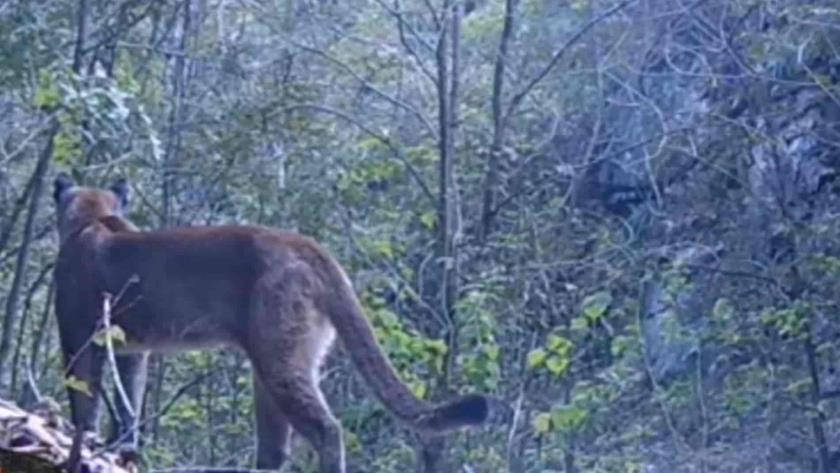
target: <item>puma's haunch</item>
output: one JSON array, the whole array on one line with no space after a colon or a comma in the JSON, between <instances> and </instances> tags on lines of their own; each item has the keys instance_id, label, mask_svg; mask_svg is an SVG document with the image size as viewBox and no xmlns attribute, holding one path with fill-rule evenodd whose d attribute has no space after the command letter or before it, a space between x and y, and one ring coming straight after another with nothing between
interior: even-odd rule
<instances>
[{"instance_id":1,"label":"puma's haunch","mask_svg":"<svg viewBox=\"0 0 840 473\"><path fill-rule=\"evenodd\" d=\"M331 413L318 384L318 371L336 336L377 398L394 415L414 429L432 435L483 422L488 416L488 398L475 394L438 407L417 398L400 379L382 351L342 268L321 248L308 238L267 228L248 226L197 227L148 232L139 231L121 215L128 200L128 187L123 180L107 190L77 187L66 175L56 178L54 197L57 204L60 248L56 267L56 312L68 375L86 382L92 396L77 389L68 390L76 428L95 431L104 358L103 348L89 341L101 322L104 293L116 296L111 319L126 333L126 343L120 346L116 362L134 412L139 412L145 383L147 353L227 345L239 347L247 354L253 366L257 429L257 467L278 468L287 456L291 428L306 438L318 452L321 473L341 473L345 471L341 428ZM136 422L119 401L120 430L125 442L136 447L137 434L127 429Z\"/></svg>"}]
</instances>

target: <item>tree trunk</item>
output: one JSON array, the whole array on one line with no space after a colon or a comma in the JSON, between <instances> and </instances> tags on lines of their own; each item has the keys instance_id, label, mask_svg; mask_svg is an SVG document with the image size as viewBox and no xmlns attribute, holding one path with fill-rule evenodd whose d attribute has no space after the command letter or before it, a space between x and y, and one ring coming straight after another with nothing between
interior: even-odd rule
<instances>
[{"instance_id":1,"label":"tree trunk","mask_svg":"<svg viewBox=\"0 0 840 473\"><path fill-rule=\"evenodd\" d=\"M5 249L11 239L14 228L20 215L26 206L26 204L29 200L31 193L36 181L37 176L34 172L30 179L27 183L23 193L18 197L13 205L12 211L7 221L0 232L0 254Z\"/></svg>"},{"instance_id":2,"label":"tree trunk","mask_svg":"<svg viewBox=\"0 0 840 473\"><path fill-rule=\"evenodd\" d=\"M47 326L49 321L55 293L55 285L54 278L50 275L46 298L40 314L40 318L34 331L34 335L31 340L27 370L27 378L31 377L31 383L27 382L26 387L21 396L21 404L26 406L30 402L36 402L40 401L38 391L37 382L40 377L35 374L39 372L39 362L40 354L44 348L50 346L47 335ZM43 343L46 338L47 343Z\"/></svg>"},{"instance_id":3,"label":"tree trunk","mask_svg":"<svg viewBox=\"0 0 840 473\"><path fill-rule=\"evenodd\" d=\"M33 235L35 218L40 207L44 177L48 170L52 155L54 139L60 128L57 118L52 118L52 122L47 135L47 142L40 155L33 174L34 183L30 197L28 213L26 217L22 238L22 242L18 250L15 269L10 290L6 300L2 338L0 338L0 389L7 393L10 384L12 367L8 366L10 360L12 340L19 312L19 301L23 284L26 277L26 271L30 247Z\"/></svg>"},{"instance_id":4,"label":"tree trunk","mask_svg":"<svg viewBox=\"0 0 840 473\"><path fill-rule=\"evenodd\" d=\"M823 424L824 415L819 408L819 404L821 399L821 386L817 361L817 354L810 333L810 327L807 327L808 333L804 341L804 347L809 374L811 379L810 390L812 406L817 414L811 415L812 432L818 454L819 465L817 471L820 473L829 473L831 457L827 443L827 439Z\"/></svg>"},{"instance_id":5,"label":"tree trunk","mask_svg":"<svg viewBox=\"0 0 840 473\"><path fill-rule=\"evenodd\" d=\"M10 366L11 375L10 392L13 396L17 391L19 374L20 359L23 354L23 345L24 335L28 319L32 311L32 301L35 295L44 284L52 268L52 265L45 265L27 291L16 338L14 352ZM26 367L24 371L26 374Z\"/></svg>"},{"instance_id":6,"label":"tree trunk","mask_svg":"<svg viewBox=\"0 0 840 473\"><path fill-rule=\"evenodd\" d=\"M452 368L457 352L457 328L455 322L455 308L458 292L458 254L457 241L460 231L459 196L455 175L455 143L458 116L457 111L459 88L460 41L462 3L444 0L444 18L451 9L451 22L441 24L442 30L436 51L438 95L439 157L439 196L438 219L439 223L438 248L441 272L439 297L440 309L448 324L444 331L448 347L443 372L440 381L440 391L448 394ZM424 441L420 459L420 469L425 473L432 473L441 470L443 446L436 441Z\"/></svg>"},{"instance_id":7,"label":"tree trunk","mask_svg":"<svg viewBox=\"0 0 840 473\"><path fill-rule=\"evenodd\" d=\"M506 0L504 22L494 69L492 92L493 136L487 167L483 192L482 212L479 233L479 239L483 242L492 231L494 218L497 210L498 200L499 172L499 162L503 150L507 125L502 105L507 58L510 42L514 35L515 21L515 15L519 0Z\"/></svg>"},{"instance_id":8,"label":"tree trunk","mask_svg":"<svg viewBox=\"0 0 840 473\"><path fill-rule=\"evenodd\" d=\"M169 118L167 147L163 161L162 178L162 218L161 227L166 227L172 224L172 209L174 176L172 171L176 166L181 145L181 125L186 84L186 56L187 42L191 27L192 1L186 0L183 6L184 10L181 25L178 31L178 49L180 54L176 55L172 79L172 89L173 103Z\"/></svg>"}]
</instances>

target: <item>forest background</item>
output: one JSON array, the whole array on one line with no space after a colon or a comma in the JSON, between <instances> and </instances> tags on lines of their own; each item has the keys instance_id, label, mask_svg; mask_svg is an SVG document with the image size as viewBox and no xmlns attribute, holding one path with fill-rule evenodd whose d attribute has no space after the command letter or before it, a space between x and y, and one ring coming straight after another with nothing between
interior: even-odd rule
<instances>
[{"instance_id":1,"label":"forest background","mask_svg":"<svg viewBox=\"0 0 840 473\"><path fill-rule=\"evenodd\" d=\"M509 401L517 413L510 425L455 436L446 453L452 472L835 472L840 471L840 378L837 373L840 275L840 11L835 1L753 0L4 0L0 6L0 394L27 406L44 396L66 401L52 305L52 268L57 248L50 182L58 171L69 172L86 185L103 185L120 175L130 178L134 199L130 217L142 228L249 222L301 232L322 241L348 269L386 351L415 392L430 400L465 391L486 391ZM153 358L146 405L146 456L155 468L194 464L249 466L253 460L253 406L248 363L240 353L220 350ZM344 356L330 357L323 385L346 431L351 471L394 472L415 464L415 444L369 395ZM290 471L312 472L314 458L301 447Z\"/></svg>"}]
</instances>

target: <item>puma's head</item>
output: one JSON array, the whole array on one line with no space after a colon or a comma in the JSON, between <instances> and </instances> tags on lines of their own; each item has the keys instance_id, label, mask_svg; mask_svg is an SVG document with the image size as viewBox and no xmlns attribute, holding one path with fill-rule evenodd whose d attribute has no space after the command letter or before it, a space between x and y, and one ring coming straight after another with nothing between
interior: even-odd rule
<instances>
[{"instance_id":1,"label":"puma's head","mask_svg":"<svg viewBox=\"0 0 840 473\"><path fill-rule=\"evenodd\" d=\"M54 189L53 196L57 209L57 219L59 235L62 241L72 232L98 219L108 216L121 216L127 207L129 200L129 188L126 179L120 179L107 189L90 188L77 186L69 176L63 173L57 176L54 182Z\"/></svg>"}]
</instances>

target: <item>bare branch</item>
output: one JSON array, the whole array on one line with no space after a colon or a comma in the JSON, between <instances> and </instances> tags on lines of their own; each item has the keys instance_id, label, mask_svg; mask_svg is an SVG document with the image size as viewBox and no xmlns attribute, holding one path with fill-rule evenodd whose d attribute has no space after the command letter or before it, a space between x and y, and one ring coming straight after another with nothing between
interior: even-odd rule
<instances>
[{"instance_id":1,"label":"bare branch","mask_svg":"<svg viewBox=\"0 0 840 473\"><path fill-rule=\"evenodd\" d=\"M324 51L314 47L305 45L290 39L289 42L296 47L303 50L319 56L330 62L349 74L358 82L374 93L390 103L409 112L418 119L430 134L431 136L436 137L436 133L435 128L430 121L422 112L412 105L382 90L368 81L344 62Z\"/></svg>"},{"instance_id":2,"label":"bare branch","mask_svg":"<svg viewBox=\"0 0 840 473\"><path fill-rule=\"evenodd\" d=\"M544 66L542 70L523 87L521 91L515 94L509 105L505 114L505 120L507 120L538 83L542 81L558 63L569 49L576 43L590 30L595 26L636 1L637 0L626 0L596 16L589 21L558 50L556 51L549 62Z\"/></svg>"},{"instance_id":3,"label":"bare branch","mask_svg":"<svg viewBox=\"0 0 840 473\"><path fill-rule=\"evenodd\" d=\"M376 0L378 4L390 14L395 17L397 21L398 31L401 43L408 53L415 61L421 72L434 83L437 83L436 77L432 73L426 66L419 54L409 42L405 34L406 29L410 32L413 38L417 40L422 46L430 52L434 52L434 48L423 39L411 25L404 18L400 10L398 0L395 0L395 7L391 8L382 0Z\"/></svg>"}]
</instances>

